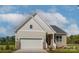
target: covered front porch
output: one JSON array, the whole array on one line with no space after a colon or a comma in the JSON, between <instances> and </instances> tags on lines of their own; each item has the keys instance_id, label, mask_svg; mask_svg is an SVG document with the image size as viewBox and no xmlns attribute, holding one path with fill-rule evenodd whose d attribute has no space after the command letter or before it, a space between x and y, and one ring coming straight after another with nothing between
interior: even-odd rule
<instances>
[{"instance_id":1,"label":"covered front porch","mask_svg":"<svg viewBox=\"0 0 79 59\"><path fill-rule=\"evenodd\" d=\"M64 43L65 44L63 39L64 37L64 35L60 34L46 34L46 38L47 48L50 48L55 49L59 47L64 47Z\"/></svg>"}]
</instances>

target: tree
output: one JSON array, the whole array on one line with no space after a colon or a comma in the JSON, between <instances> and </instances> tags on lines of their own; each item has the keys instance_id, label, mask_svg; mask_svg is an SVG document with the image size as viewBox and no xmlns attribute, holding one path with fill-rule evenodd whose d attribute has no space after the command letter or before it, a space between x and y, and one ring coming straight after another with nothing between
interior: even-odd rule
<instances>
[{"instance_id":1,"label":"tree","mask_svg":"<svg viewBox=\"0 0 79 59\"><path fill-rule=\"evenodd\" d=\"M79 35L71 35L71 36L67 38L67 43L70 44L79 44Z\"/></svg>"},{"instance_id":2,"label":"tree","mask_svg":"<svg viewBox=\"0 0 79 59\"><path fill-rule=\"evenodd\" d=\"M4 37L0 38L0 43L1 45L5 44L6 45L10 45L11 44L12 45L13 44L14 46L15 42L15 36L6 36L8 37Z\"/></svg>"}]
</instances>

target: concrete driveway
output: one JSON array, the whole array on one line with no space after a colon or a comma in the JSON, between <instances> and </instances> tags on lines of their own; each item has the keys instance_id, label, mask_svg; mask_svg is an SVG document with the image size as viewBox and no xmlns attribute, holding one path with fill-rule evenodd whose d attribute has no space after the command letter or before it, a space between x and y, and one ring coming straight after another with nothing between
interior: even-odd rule
<instances>
[{"instance_id":1,"label":"concrete driveway","mask_svg":"<svg viewBox=\"0 0 79 59\"><path fill-rule=\"evenodd\" d=\"M15 53L47 53L47 51L42 49L20 49L14 52Z\"/></svg>"}]
</instances>

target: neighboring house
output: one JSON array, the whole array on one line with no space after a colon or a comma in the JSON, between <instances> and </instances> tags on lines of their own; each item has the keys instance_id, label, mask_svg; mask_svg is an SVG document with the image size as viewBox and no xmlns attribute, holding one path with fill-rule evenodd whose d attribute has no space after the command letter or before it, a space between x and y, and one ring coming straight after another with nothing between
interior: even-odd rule
<instances>
[{"instance_id":1,"label":"neighboring house","mask_svg":"<svg viewBox=\"0 0 79 59\"><path fill-rule=\"evenodd\" d=\"M54 25L51 25L45 22L41 16L37 13L36 13L32 14L32 15L27 18L29 19L25 19L27 20L19 26L21 27L18 27L17 31L16 29L15 38L15 45L17 49L21 48L22 49L29 49L27 48L34 49L43 49L44 47L44 49L48 47L54 48L58 47L62 47L66 46L66 32L65 32L61 29L58 27Z\"/></svg>"}]
</instances>

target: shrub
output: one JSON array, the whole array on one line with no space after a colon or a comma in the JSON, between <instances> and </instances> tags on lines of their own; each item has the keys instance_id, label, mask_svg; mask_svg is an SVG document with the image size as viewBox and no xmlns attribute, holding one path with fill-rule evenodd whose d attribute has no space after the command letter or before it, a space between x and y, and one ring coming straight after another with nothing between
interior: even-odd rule
<instances>
[{"instance_id":1,"label":"shrub","mask_svg":"<svg viewBox=\"0 0 79 59\"><path fill-rule=\"evenodd\" d=\"M6 45L6 50L9 50L9 45Z\"/></svg>"},{"instance_id":2,"label":"shrub","mask_svg":"<svg viewBox=\"0 0 79 59\"><path fill-rule=\"evenodd\" d=\"M4 48L2 47L0 47L1 50L4 50Z\"/></svg>"},{"instance_id":3,"label":"shrub","mask_svg":"<svg viewBox=\"0 0 79 59\"><path fill-rule=\"evenodd\" d=\"M14 48L12 47L10 47L10 50L14 50Z\"/></svg>"},{"instance_id":4,"label":"shrub","mask_svg":"<svg viewBox=\"0 0 79 59\"><path fill-rule=\"evenodd\" d=\"M79 40L77 40L73 43L78 44L79 44Z\"/></svg>"}]
</instances>

